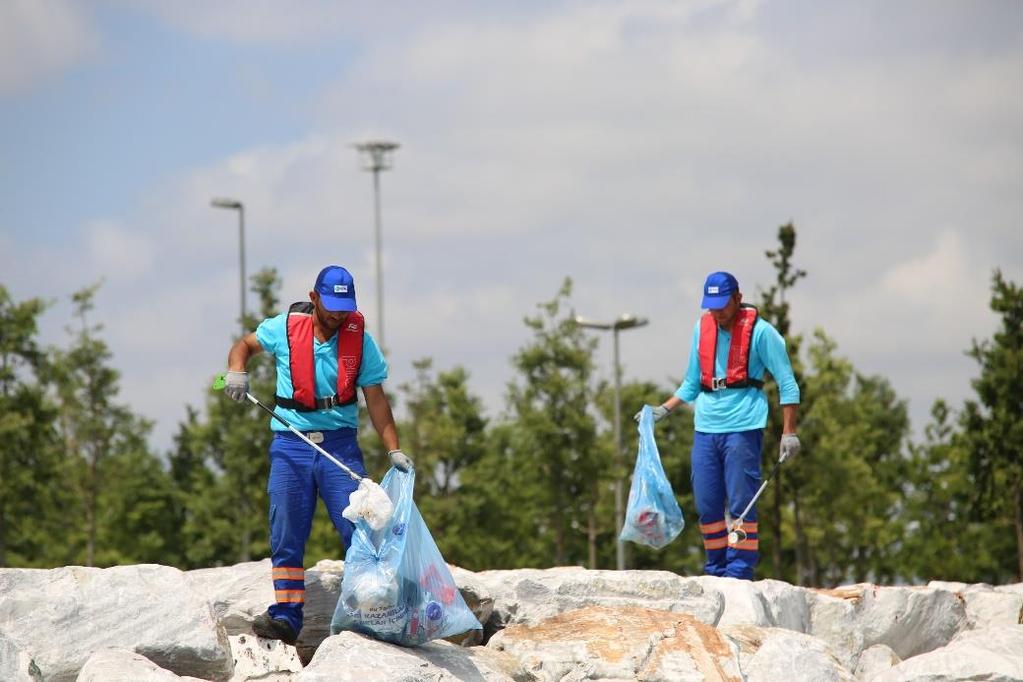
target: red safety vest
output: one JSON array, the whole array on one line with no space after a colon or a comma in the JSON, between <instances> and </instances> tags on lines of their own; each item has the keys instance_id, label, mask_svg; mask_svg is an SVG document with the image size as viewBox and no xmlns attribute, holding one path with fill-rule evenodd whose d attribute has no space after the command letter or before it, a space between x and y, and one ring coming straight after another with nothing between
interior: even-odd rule
<instances>
[{"instance_id":1,"label":"red safety vest","mask_svg":"<svg viewBox=\"0 0 1023 682\"><path fill-rule=\"evenodd\" d=\"M732 327L726 374L724 378L714 377L718 328L713 316L708 312L701 317L698 352L701 377L701 389L705 391L713 391L729 388L763 387L763 381L751 378L748 374L753 331L758 317L757 309L751 305L743 304L738 310Z\"/></svg>"},{"instance_id":2,"label":"red safety vest","mask_svg":"<svg viewBox=\"0 0 1023 682\"><path fill-rule=\"evenodd\" d=\"M306 301L294 303L290 306L287 318L287 334L291 380L294 395L290 398L276 396L277 405L302 412L329 409L341 405L348 405L356 402L356 381L362 360L364 327L364 316L358 311L349 312L337 333L338 369L336 394L325 398L316 398L315 389L313 304Z\"/></svg>"}]
</instances>

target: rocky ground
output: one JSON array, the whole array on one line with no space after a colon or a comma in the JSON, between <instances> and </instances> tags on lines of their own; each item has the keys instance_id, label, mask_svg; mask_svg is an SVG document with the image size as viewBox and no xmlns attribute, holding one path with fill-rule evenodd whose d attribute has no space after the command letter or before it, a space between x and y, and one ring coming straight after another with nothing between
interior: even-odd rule
<instances>
[{"instance_id":1,"label":"rocky ground","mask_svg":"<svg viewBox=\"0 0 1023 682\"><path fill-rule=\"evenodd\" d=\"M186 572L156 564L108 568L0 569L0 681L41 680L99 682L176 680L413 681L638 680L676 682L686 680L883 680L1023 680L1023 584L998 586L935 582L920 587L886 587L864 584L817 591L772 580L749 582L709 577L683 577L660 571L590 571L576 567L478 572L452 568L456 582L485 629L458 642L438 641L416 648L400 648L348 632L329 636L329 625L339 593L343 561L322 561L306 572L306 623L296 647L253 637L249 623L273 600L269 560Z\"/></svg>"}]
</instances>

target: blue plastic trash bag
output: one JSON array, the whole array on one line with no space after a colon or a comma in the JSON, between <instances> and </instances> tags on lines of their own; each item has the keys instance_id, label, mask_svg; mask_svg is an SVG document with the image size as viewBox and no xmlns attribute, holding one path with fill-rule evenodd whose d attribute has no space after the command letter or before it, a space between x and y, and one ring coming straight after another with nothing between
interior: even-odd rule
<instances>
[{"instance_id":1,"label":"blue plastic trash bag","mask_svg":"<svg viewBox=\"0 0 1023 682\"><path fill-rule=\"evenodd\" d=\"M684 518L663 468L654 438L652 408L644 405L641 413L639 425L639 448L631 485L626 514L620 536L621 541L627 540L659 549L664 547L677 537L684 528Z\"/></svg>"},{"instance_id":2,"label":"blue plastic trash bag","mask_svg":"<svg viewBox=\"0 0 1023 682\"><path fill-rule=\"evenodd\" d=\"M414 646L434 639L454 636L473 629L482 630L482 626L467 606L413 500L414 471L402 472L392 467L380 483L394 504L394 516L382 529L374 532L362 518L356 522L351 544L346 554L341 593L331 623L332 634L349 629L381 640L405 646Z\"/></svg>"}]
</instances>

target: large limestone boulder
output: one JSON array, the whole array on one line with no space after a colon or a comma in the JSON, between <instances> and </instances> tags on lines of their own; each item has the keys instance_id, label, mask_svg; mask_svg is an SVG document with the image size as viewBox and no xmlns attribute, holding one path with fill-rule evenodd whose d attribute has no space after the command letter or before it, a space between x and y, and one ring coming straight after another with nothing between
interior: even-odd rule
<instances>
[{"instance_id":1,"label":"large limestone boulder","mask_svg":"<svg viewBox=\"0 0 1023 682\"><path fill-rule=\"evenodd\" d=\"M804 633L809 633L811 629L812 617L812 606L817 594L812 590L776 580L766 579L754 583L767 605L770 617L769 625L777 627Z\"/></svg>"},{"instance_id":2,"label":"large limestone boulder","mask_svg":"<svg viewBox=\"0 0 1023 682\"><path fill-rule=\"evenodd\" d=\"M493 602L493 616L484 624L486 636L509 624L534 624L558 614L591 606L615 607L633 607L689 614L705 624L712 625L717 623L725 607L725 597L716 589L666 571L630 571L590 570L579 567L560 567L548 569L525 569L502 571L487 571L476 573L479 589L487 591Z\"/></svg>"},{"instance_id":3,"label":"large limestone boulder","mask_svg":"<svg viewBox=\"0 0 1023 682\"><path fill-rule=\"evenodd\" d=\"M73 680L92 653L109 648L128 649L177 674L220 680L229 678L232 671L232 660L226 632L216 619L205 595L194 589L183 573L177 569L155 565L136 565L107 568L64 567L50 570L34 569L0 569L0 632L31 657L44 680Z\"/></svg>"},{"instance_id":4,"label":"large limestone boulder","mask_svg":"<svg viewBox=\"0 0 1023 682\"><path fill-rule=\"evenodd\" d=\"M634 607L588 607L558 614L533 624L513 624L497 633L486 646L514 655L535 678L546 681L598 679L617 680L641 680L647 682L674 682L712 680L742 681L737 658L737 649L714 628L701 622L691 615Z\"/></svg>"},{"instance_id":5,"label":"large limestone boulder","mask_svg":"<svg viewBox=\"0 0 1023 682\"><path fill-rule=\"evenodd\" d=\"M990 682L1006 682L1023 680L1023 625L1016 625L964 632L947 646L906 660L876 678L877 682L941 682L959 680L984 680Z\"/></svg>"},{"instance_id":6,"label":"large limestone boulder","mask_svg":"<svg viewBox=\"0 0 1023 682\"><path fill-rule=\"evenodd\" d=\"M724 608L716 624L720 626L738 624L745 624L769 627L776 624L771 608L764 596L758 583L734 578L707 576L691 578L709 592L720 592L724 599Z\"/></svg>"},{"instance_id":7,"label":"large limestone boulder","mask_svg":"<svg viewBox=\"0 0 1023 682\"><path fill-rule=\"evenodd\" d=\"M230 635L251 634L251 623L254 617L264 612L274 601L271 560L265 559L257 562L247 562L225 567L192 570L186 573L187 577L210 601L217 617ZM317 646L329 635L330 622L339 597L344 562L339 560L322 560L305 571L305 590L304 623L296 647L306 661L310 660Z\"/></svg>"},{"instance_id":8,"label":"large limestone boulder","mask_svg":"<svg viewBox=\"0 0 1023 682\"><path fill-rule=\"evenodd\" d=\"M144 656L123 648L110 648L93 653L88 659L77 677L75 682L204 682L198 678L188 676L182 677L158 666Z\"/></svg>"},{"instance_id":9,"label":"large limestone boulder","mask_svg":"<svg viewBox=\"0 0 1023 682\"><path fill-rule=\"evenodd\" d=\"M854 670L860 652L876 644L886 644L903 660L946 645L957 634L968 626L964 601L957 593L941 589L917 587L880 587L872 585L855 585L831 591L819 590L811 606L811 626L809 634L822 639L831 645L846 668Z\"/></svg>"},{"instance_id":10,"label":"large limestone boulder","mask_svg":"<svg viewBox=\"0 0 1023 682\"><path fill-rule=\"evenodd\" d=\"M512 656L484 647L462 647L443 641L436 641L413 648L405 648L382 642L347 631L326 639L320 646L309 665L293 679L297 682L416 682L420 681L449 682L472 680L483 682L529 682L533 679Z\"/></svg>"},{"instance_id":11,"label":"large limestone boulder","mask_svg":"<svg viewBox=\"0 0 1023 682\"><path fill-rule=\"evenodd\" d=\"M721 634L738 647L740 669L748 682L782 680L787 682L844 681L854 679L827 643L805 634L786 629L751 625L726 625L718 628Z\"/></svg>"}]
</instances>

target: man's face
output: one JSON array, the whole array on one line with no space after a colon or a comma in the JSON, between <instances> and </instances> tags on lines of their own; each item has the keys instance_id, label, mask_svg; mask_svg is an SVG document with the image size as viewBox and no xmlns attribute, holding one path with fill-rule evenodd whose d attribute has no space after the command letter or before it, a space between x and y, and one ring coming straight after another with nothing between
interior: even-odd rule
<instances>
[{"instance_id":1,"label":"man's face","mask_svg":"<svg viewBox=\"0 0 1023 682\"><path fill-rule=\"evenodd\" d=\"M741 292L736 292L729 300L724 308L709 311L715 321L719 327L725 330L730 330L741 303Z\"/></svg>"},{"instance_id":2,"label":"man's face","mask_svg":"<svg viewBox=\"0 0 1023 682\"><path fill-rule=\"evenodd\" d=\"M346 311L335 312L327 310L323 305L320 295L316 291L312 291L309 296L314 304L315 313L319 325L329 336L340 327L347 315Z\"/></svg>"}]
</instances>

